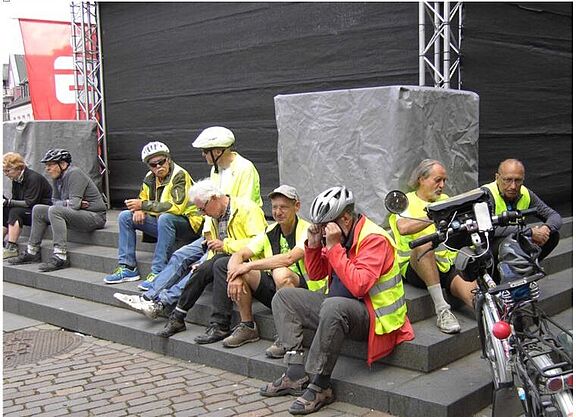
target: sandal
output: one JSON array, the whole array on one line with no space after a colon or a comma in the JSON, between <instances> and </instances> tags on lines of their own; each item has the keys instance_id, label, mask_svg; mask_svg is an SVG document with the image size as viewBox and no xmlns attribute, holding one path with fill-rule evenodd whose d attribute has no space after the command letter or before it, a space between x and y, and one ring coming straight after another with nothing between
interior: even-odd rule
<instances>
[{"instance_id":1,"label":"sandal","mask_svg":"<svg viewBox=\"0 0 576 417\"><path fill-rule=\"evenodd\" d=\"M307 400L303 395L297 398L291 405L288 410L289 413L293 415L304 415L316 412L326 405L329 405L336 400L331 387L324 389L314 384L309 384L305 393L309 393L309 397L313 396L314 400Z\"/></svg>"},{"instance_id":2,"label":"sandal","mask_svg":"<svg viewBox=\"0 0 576 417\"><path fill-rule=\"evenodd\" d=\"M302 378L295 381L291 380L285 373L280 378L268 384L260 389L260 395L268 397L274 397L287 395L291 395L298 396L302 395L309 381L309 379L307 375Z\"/></svg>"}]
</instances>

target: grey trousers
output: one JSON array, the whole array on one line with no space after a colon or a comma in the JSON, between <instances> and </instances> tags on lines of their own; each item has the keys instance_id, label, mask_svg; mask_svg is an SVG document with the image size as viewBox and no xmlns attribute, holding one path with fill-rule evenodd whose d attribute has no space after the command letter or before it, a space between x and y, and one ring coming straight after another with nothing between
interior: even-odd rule
<instances>
[{"instance_id":1,"label":"grey trousers","mask_svg":"<svg viewBox=\"0 0 576 417\"><path fill-rule=\"evenodd\" d=\"M341 297L327 297L322 293L300 288L283 288L277 292L272 301L272 308L274 319L280 342L290 351L303 352L303 329L315 330L315 334L306 359L305 368L308 373L330 376L338 358L343 343L346 338L362 341L367 340L370 322L368 311L363 301ZM288 364L295 363L302 363L298 356L287 353L285 358Z\"/></svg>"},{"instance_id":2,"label":"grey trousers","mask_svg":"<svg viewBox=\"0 0 576 417\"><path fill-rule=\"evenodd\" d=\"M67 249L67 229L87 232L102 228L104 227L106 220L106 212L92 212L85 210L74 210L67 207L40 205L35 205L32 211L32 226L28 244L30 247L39 248L46 229L50 225L52 229L54 249L54 253L66 253Z\"/></svg>"}]
</instances>

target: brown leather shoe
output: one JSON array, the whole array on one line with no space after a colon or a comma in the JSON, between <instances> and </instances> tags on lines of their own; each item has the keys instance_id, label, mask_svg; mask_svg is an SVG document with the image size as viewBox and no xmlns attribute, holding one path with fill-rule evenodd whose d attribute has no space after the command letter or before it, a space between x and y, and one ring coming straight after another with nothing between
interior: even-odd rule
<instances>
[{"instance_id":1,"label":"brown leather shoe","mask_svg":"<svg viewBox=\"0 0 576 417\"><path fill-rule=\"evenodd\" d=\"M314 384L309 384L304 394L296 399L291 405L288 410L289 413L293 415L305 415L313 413L321 409L323 406L328 405L336 400L331 387L324 389ZM313 400L309 400L303 397L305 396L311 399L313 395Z\"/></svg>"},{"instance_id":2,"label":"brown leather shoe","mask_svg":"<svg viewBox=\"0 0 576 417\"><path fill-rule=\"evenodd\" d=\"M271 397L290 395L298 396L302 394L308 383L309 379L307 375L304 377L296 381L294 381L287 377L284 373L280 378L268 384L260 389L260 393L262 396Z\"/></svg>"}]
</instances>

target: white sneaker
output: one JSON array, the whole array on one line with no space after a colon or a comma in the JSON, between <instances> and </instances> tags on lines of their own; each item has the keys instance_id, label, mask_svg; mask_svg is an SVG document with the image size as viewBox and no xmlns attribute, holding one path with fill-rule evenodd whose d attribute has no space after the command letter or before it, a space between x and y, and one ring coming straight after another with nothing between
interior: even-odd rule
<instances>
[{"instance_id":1,"label":"white sneaker","mask_svg":"<svg viewBox=\"0 0 576 417\"><path fill-rule=\"evenodd\" d=\"M458 320L455 316L450 309L444 309L439 312L437 316L437 325L442 332L450 334L459 333L461 329Z\"/></svg>"},{"instance_id":2,"label":"white sneaker","mask_svg":"<svg viewBox=\"0 0 576 417\"><path fill-rule=\"evenodd\" d=\"M163 310L163 305L150 300L146 300L142 297L137 295L131 295L119 293L115 293L113 296L118 300L126 304L133 309L137 311L142 313L148 317L152 319L156 319L160 314Z\"/></svg>"}]
</instances>

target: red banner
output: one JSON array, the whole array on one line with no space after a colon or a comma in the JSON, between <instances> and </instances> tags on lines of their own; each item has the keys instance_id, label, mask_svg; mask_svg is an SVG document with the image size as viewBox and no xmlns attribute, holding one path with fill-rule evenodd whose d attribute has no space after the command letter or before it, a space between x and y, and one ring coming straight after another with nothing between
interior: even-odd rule
<instances>
[{"instance_id":1,"label":"red banner","mask_svg":"<svg viewBox=\"0 0 576 417\"><path fill-rule=\"evenodd\" d=\"M35 120L75 120L75 102L72 49L70 44L71 34L71 23L26 19L19 19L25 53L25 58L28 76L31 100Z\"/></svg>"}]
</instances>

